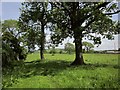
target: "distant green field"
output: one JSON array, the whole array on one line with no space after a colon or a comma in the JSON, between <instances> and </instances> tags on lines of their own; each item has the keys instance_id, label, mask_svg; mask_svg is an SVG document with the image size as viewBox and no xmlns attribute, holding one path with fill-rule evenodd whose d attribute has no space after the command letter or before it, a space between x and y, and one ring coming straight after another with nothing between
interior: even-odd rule
<instances>
[{"instance_id":1,"label":"distant green field","mask_svg":"<svg viewBox=\"0 0 120 90\"><path fill-rule=\"evenodd\" d=\"M45 59L44 61L40 61L39 58L39 53L34 53L36 54L32 54L28 55L27 60L19 65L14 67L15 68L6 72L8 73L4 73L3 71L3 87L14 88L120 88L120 80L118 74L118 69L120 69L120 67L118 64L118 56L120 56L120 55L116 54L84 54L84 58L85 62L87 65L77 66L78 67L73 66L69 66L70 64L74 59L75 58L73 54L72 55L66 54L56 54L53 56L50 54L45 54Z\"/></svg>"}]
</instances>

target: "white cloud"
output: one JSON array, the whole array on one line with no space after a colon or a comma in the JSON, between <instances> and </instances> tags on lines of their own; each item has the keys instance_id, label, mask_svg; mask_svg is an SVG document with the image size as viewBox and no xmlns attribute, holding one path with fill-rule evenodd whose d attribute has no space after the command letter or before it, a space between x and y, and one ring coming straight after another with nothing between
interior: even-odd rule
<instances>
[{"instance_id":1,"label":"white cloud","mask_svg":"<svg viewBox=\"0 0 120 90\"><path fill-rule=\"evenodd\" d=\"M110 40L104 39L102 40L102 44L98 47L93 48L96 50L118 50L116 49L120 48L119 44L120 46L120 43L118 39L120 36L120 35L115 35L115 39L114 40Z\"/></svg>"}]
</instances>

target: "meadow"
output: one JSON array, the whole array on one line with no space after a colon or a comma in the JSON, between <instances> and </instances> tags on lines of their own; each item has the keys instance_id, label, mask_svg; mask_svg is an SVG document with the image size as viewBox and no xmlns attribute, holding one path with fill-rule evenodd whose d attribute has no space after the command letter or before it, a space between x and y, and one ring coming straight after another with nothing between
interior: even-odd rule
<instances>
[{"instance_id":1,"label":"meadow","mask_svg":"<svg viewBox=\"0 0 120 90\"><path fill-rule=\"evenodd\" d=\"M70 66L70 63L75 59L74 54L68 55L70 54L56 54L53 56L50 54L45 54L45 60L41 61L40 59L39 61L39 53L35 53L33 54L29 54L25 62L21 62L11 69L4 71L3 72L3 87L6 88L120 88L120 78L118 74L120 67L118 64L119 61L118 56L120 56L120 54L84 54L84 58L85 62L87 65L77 66Z\"/></svg>"}]
</instances>

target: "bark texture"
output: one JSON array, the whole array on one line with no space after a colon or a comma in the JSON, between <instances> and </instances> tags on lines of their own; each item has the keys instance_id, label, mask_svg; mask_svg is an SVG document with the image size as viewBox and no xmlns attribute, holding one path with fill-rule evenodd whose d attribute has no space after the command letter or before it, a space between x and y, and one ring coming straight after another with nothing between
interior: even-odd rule
<instances>
[{"instance_id":1,"label":"bark texture","mask_svg":"<svg viewBox=\"0 0 120 90\"><path fill-rule=\"evenodd\" d=\"M44 31L44 25L41 25L41 32L42 30L41 34L40 47L40 57L42 61L44 58L44 44L45 40Z\"/></svg>"},{"instance_id":2,"label":"bark texture","mask_svg":"<svg viewBox=\"0 0 120 90\"><path fill-rule=\"evenodd\" d=\"M82 28L79 28L79 25L80 27L82 23L82 19L80 18L79 3L73 3L73 9L71 15L71 20L72 22L71 23L72 31L74 31L75 47L75 53L76 57L75 55L75 60L70 64L72 65L81 65L85 64L84 61L82 53Z\"/></svg>"}]
</instances>

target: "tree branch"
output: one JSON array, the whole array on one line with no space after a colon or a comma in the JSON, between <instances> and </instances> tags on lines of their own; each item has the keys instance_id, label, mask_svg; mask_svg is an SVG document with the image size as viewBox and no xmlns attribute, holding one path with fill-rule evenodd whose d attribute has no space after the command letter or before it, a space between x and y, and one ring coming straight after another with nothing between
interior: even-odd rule
<instances>
[{"instance_id":1,"label":"tree branch","mask_svg":"<svg viewBox=\"0 0 120 90\"><path fill-rule=\"evenodd\" d=\"M17 39L17 36L21 33L23 32L18 32L15 36Z\"/></svg>"},{"instance_id":2,"label":"tree branch","mask_svg":"<svg viewBox=\"0 0 120 90\"><path fill-rule=\"evenodd\" d=\"M94 10L97 10L97 12L99 8L104 7L110 3L111 2L105 2L97 6ZM85 20L86 19L92 16L93 14L92 13L90 14L85 16Z\"/></svg>"},{"instance_id":3,"label":"tree branch","mask_svg":"<svg viewBox=\"0 0 120 90\"><path fill-rule=\"evenodd\" d=\"M95 21L95 18L93 19L86 24L84 28L84 29L88 27L91 23Z\"/></svg>"},{"instance_id":4,"label":"tree branch","mask_svg":"<svg viewBox=\"0 0 120 90\"><path fill-rule=\"evenodd\" d=\"M111 15L116 14L120 12L120 10L117 11L112 13L106 13L103 15Z\"/></svg>"},{"instance_id":5,"label":"tree branch","mask_svg":"<svg viewBox=\"0 0 120 90\"><path fill-rule=\"evenodd\" d=\"M62 3L58 2L57 3L57 4L64 8L69 14L70 14L70 13L69 9L65 6L63 2Z\"/></svg>"},{"instance_id":6,"label":"tree branch","mask_svg":"<svg viewBox=\"0 0 120 90\"><path fill-rule=\"evenodd\" d=\"M97 6L94 10L98 11L98 9L101 9L99 8L107 6L110 2L105 2ZM91 23L95 21L95 18L93 19L87 23L87 25L83 28L87 28ZM90 14L86 16L85 15L85 20L87 17L87 19L93 15L92 13Z\"/></svg>"},{"instance_id":7,"label":"tree branch","mask_svg":"<svg viewBox=\"0 0 120 90\"><path fill-rule=\"evenodd\" d=\"M99 8L107 6L110 2L105 2L101 4L96 7L96 9L100 9Z\"/></svg>"}]
</instances>

